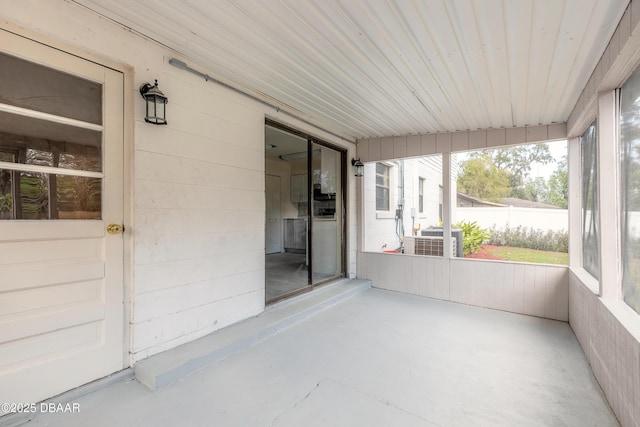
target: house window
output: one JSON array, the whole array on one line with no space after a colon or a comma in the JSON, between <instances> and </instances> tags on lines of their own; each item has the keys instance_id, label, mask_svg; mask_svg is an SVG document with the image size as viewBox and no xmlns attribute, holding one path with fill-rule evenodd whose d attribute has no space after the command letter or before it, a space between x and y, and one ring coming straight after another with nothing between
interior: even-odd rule
<instances>
[{"instance_id":1,"label":"house window","mask_svg":"<svg viewBox=\"0 0 640 427\"><path fill-rule=\"evenodd\" d=\"M418 187L418 197L419 213L423 213L424 211L424 187L425 179L423 178L419 178Z\"/></svg>"},{"instance_id":2,"label":"house window","mask_svg":"<svg viewBox=\"0 0 640 427\"><path fill-rule=\"evenodd\" d=\"M390 195L389 190L390 184L389 186L390 167L380 163L376 163L376 210L389 210L389 201Z\"/></svg>"},{"instance_id":3,"label":"house window","mask_svg":"<svg viewBox=\"0 0 640 427\"><path fill-rule=\"evenodd\" d=\"M621 189L621 238L622 260L622 293L624 301L637 312L640 313L640 270L638 262L640 255L640 125L640 70L636 70L622 87L620 93L620 133L621 171L620 175Z\"/></svg>"},{"instance_id":4,"label":"house window","mask_svg":"<svg viewBox=\"0 0 640 427\"><path fill-rule=\"evenodd\" d=\"M596 122L593 122L581 137L580 141L581 149L581 199L582 209L581 213L582 219L582 245L583 267L592 275L596 278L599 278L599 222L598 179L597 129Z\"/></svg>"}]
</instances>

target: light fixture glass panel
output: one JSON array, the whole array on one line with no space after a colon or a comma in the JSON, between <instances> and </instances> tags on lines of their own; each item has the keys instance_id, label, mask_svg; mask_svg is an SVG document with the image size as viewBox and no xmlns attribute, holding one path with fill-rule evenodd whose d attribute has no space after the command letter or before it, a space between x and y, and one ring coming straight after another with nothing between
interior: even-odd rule
<instances>
[{"instance_id":1,"label":"light fixture glass panel","mask_svg":"<svg viewBox=\"0 0 640 427\"><path fill-rule=\"evenodd\" d=\"M164 101L158 98L156 98L157 113L156 116L158 118L157 122L162 123L165 121L165 105Z\"/></svg>"},{"instance_id":2,"label":"light fixture glass panel","mask_svg":"<svg viewBox=\"0 0 640 427\"><path fill-rule=\"evenodd\" d=\"M155 118L155 103L152 97L148 97L150 98L145 98L146 102L146 119L150 121L151 121L154 116Z\"/></svg>"}]
</instances>

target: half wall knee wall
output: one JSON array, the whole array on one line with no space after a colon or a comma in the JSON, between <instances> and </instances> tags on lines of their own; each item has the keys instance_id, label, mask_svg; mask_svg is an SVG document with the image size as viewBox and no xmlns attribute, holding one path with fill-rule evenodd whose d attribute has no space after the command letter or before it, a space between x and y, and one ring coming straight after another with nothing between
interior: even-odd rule
<instances>
[{"instance_id":1,"label":"half wall knee wall","mask_svg":"<svg viewBox=\"0 0 640 427\"><path fill-rule=\"evenodd\" d=\"M563 266L472 260L380 253L359 252L358 257L358 278L371 280L374 287L427 297L516 313L563 321L569 321L569 268Z\"/></svg>"}]
</instances>

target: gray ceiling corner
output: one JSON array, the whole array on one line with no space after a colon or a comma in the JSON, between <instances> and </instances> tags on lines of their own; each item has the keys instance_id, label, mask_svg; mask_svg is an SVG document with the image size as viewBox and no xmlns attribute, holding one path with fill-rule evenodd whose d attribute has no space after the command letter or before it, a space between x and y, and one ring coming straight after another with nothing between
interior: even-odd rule
<instances>
[{"instance_id":1,"label":"gray ceiling corner","mask_svg":"<svg viewBox=\"0 0 640 427\"><path fill-rule=\"evenodd\" d=\"M566 122L628 4L629 0L431 0L425 1L374 0L73 0L79 4L173 49L207 72L252 91L258 92L302 112L328 129L355 139L480 129L532 126Z\"/></svg>"}]
</instances>

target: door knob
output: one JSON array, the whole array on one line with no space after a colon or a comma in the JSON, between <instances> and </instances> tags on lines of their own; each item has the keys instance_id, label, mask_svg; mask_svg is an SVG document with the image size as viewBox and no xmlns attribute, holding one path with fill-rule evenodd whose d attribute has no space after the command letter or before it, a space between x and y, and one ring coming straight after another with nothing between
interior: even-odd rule
<instances>
[{"instance_id":1,"label":"door knob","mask_svg":"<svg viewBox=\"0 0 640 427\"><path fill-rule=\"evenodd\" d=\"M118 234L124 231L124 226L119 224L109 224L106 229L108 233L113 235Z\"/></svg>"}]
</instances>

